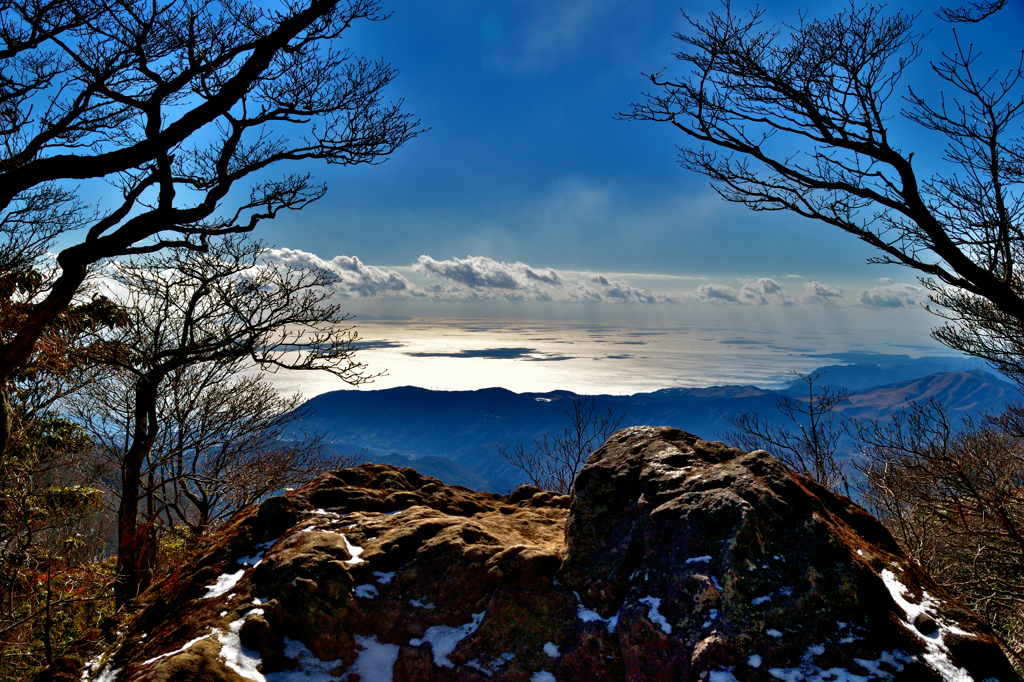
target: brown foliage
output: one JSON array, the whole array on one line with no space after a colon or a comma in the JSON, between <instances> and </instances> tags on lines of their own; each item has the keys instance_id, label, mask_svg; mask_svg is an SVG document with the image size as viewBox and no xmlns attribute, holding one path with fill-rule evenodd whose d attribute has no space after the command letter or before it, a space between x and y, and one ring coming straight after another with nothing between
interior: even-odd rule
<instances>
[{"instance_id":1,"label":"brown foliage","mask_svg":"<svg viewBox=\"0 0 1024 682\"><path fill-rule=\"evenodd\" d=\"M1011 406L1004 414L988 418L979 423L969 420L955 428L941 404L914 405L896 414L889 424L860 425L857 432L864 456L862 496L869 509L888 527L902 547L930 573L984 617L1022 664L1024 652L1024 430L1024 405Z\"/></svg>"}]
</instances>

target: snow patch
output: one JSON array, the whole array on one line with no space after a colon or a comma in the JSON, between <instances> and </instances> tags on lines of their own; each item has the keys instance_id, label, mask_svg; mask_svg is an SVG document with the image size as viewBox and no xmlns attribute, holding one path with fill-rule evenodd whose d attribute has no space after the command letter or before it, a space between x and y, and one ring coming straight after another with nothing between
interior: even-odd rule
<instances>
[{"instance_id":1,"label":"snow patch","mask_svg":"<svg viewBox=\"0 0 1024 682\"><path fill-rule=\"evenodd\" d=\"M547 671L542 670L535 673L530 677L530 682L557 682L555 676L551 673Z\"/></svg>"},{"instance_id":2,"label":"snow patch","mask_svg":"<svg viewBox=\"0 0 1024 682\"><path fill-rule=\"evenodd\" d=\"M858 666L869 672L867 676L854 673L844 668L838 667L824 669L814 663L814 657L825 653L824 644L810 645L805 651L799 666L788 668L772 668L768 671L772 678L789 682L870 682L877 680L893 680L893 674L890 670L898 673L903 671L905 663L911 662L916 658L901 652L883 652L877 661L854 659ZM888 664L890 671L881 667L882 663ZM947 682L953 682L944 677Z\"/></svg>"},{"instance_id":3,"label":"snow patch","mask_svg":"<svg viewBox=\"0 0 1024 682\"><path fill-rule=\"evenodd\" d=\"M100 655L87 662L84 668L83 673L81 678L83 682L115 682L119 671L106 665L101 665L102 655Z\"/></svg>"},{"instance_id":4,"label":"snow patch","mask_svg":"<svg viewBox=\"0 0 1024 682\"><path fill-rule=\"evenodd\" d=\"M441 626L429 627L423 637L410 640L410 646L419 646L427 642L431 644L433 655L433 660L436 665L449 668L454 668L454 664L446 657L454 651L460 641L476 631L485 616L485 611L472 615L472 621L457 627Z\"/></svg>"},{"instance_id":5,"label":"snow patch","mask_svg":"<svg viewBox=\"0 0 1024 682\"><path fill-rule=\"evenodd\" d=\"M606 619L602 617L596 612L586 607L582 602L577 591L572 591L578 603L577 614L578 618L586 623L593 622L602 622L606 624L607 632L614 633L617 627L619 616L619 612Z\"/></svg>"},{"instance_id":6,"label":"snow patch","mask_svg":"<svg viewBox=\"0 0 1024 682\"><path fill-rule=\"evenodd\" d=\"M246 569L243 568L234 573L225 573L220 576L214 584L205 586L208 592L201 598L208 599L218 597L223 595L232 590L243 576Z\"/></svg>"},{"instance_id":7,"label":"snow patch","mask_svg":"<svg viewBox=\"0 0 1024 682\"><path fill-rule=\"evenodd\" d=\"M141 665L146 666L160 659L173 656L188 649L194 644L210 637L212 633L207 633L188 642L181 647L173 651L153 657L142 662Z\"/></svg>"},{"instance_id":8,"label":"snow patch","mask_svg":"<svg viewBox=\"0 0 1024 682\"><path fill-rule=\"evenodd\" d=\"M924 660L947 682L973 682L972 677L963 669L955 665L950 657L950 652L943 640L946 633L968 634L958 628L946 624L940 620L934 612L930 613L939 603L926 592L922 592L921 604L915 604L906 599L910 594L906 587L898 580L893 572L883 568L881 577L893 600L905 614L904 626L918 638L925 646L928 652L923 655ZM925 635L912 625L916 617L923 613L933 618L939 627L932 635Z\"/></svg>"},{"instance_id":9,"label":"snow patch","mask_svg":"<svg viewBox=\"0 0 1024 682\"><path fill-rule=\"evenodd\" d=\"M871 674L884 678L891 677L891 673L881 668L881 664L886 664L890 669L898 673L903 671L906 664L914 661L916 657L907 654L901 651L894 651L890 652L882 652L879 658L874 660L854 658L853 661L866 670Z\"/></svg>"},{"instance_id":10,"label":"snow patch","mask_svg":"<svg viewBox=\"0 0 1024 682\"><path fill-rule=\"evenodd\" d=\"M352 558L342 563L353 565L365 562L360 556L363 553L364 549L351 544L344 534L339 533L345 543L346 549Z\"/></svg>"},{"instance_id":11,"label":"snow patch","mask_svg":"<svg viewBox=\"0 0 1024 682\"><path fill-rule=\"evenodd\" d=\"M505 652L500 655L492 659L485 664L480 657L467 661L466 665L479 671L490 678L495 673L500 671L503 666L515 658L515 654L509 652Z\"/></svg>"},{"instance_id":12,"label":"snow patch","mask_svg":"<svg viewBox=\"0 0 1024 682\"><path fill-rule=\"evenodd\" d=\"M739 682L739 680L735 677L731 671L727 670L719 670L709 672L709 682Z\"/></svg>"},{"instance_id":13,"label":"snow patch","mask_svg":"<svg viewBox=\"0 0 1024 682\"><path fill-rule=\"evenodd\" d=\"M762 665L762 660L760 656L756 654L753 654L749 656L747 661L750 666L754 668L758 668Z\"/></svg>"},{"instance_id":14,"label":"snow patch","mask_svg":"<svg viewBox=\"0 0 1024 682\"><path fill-rule=\"evenodd\" d=\"M376 587L370 584L364 584L355 587L354 591L354 595L359 598L372 599L379 595Z\"/></svg>"},{"instance_id":15,"label":"snow patch","mask_svg":"<svg viewBox=\"0 0 1024 682\"><path fill-rule=\"evenodd\" d=\"M754 598L751 602L753 606L757 606L771 601L771 594L760 597Z\"/></svg>"},{"instance_id":16,"label":"snow patch","mask_svg":"<svg viewBox=\"0 0 1024 682\"><path fill-rule=\"evenodd\" d=\"M708 610L708 619L701 625L702 629L709 627L718 616L718 609L713 608Z\"/></svg>"},{"instance_id":17,"label":"snow patch","mask_svg":"<svg viewBox=\"0 0 1024 682\"><path fill-rule=\"evenodd\" d=\"M251 556L245 556L237 559L237 564L241 565L248 568L254 568L260 564L266 551L274 545L277 540L272 540L257 545L253 548L257 551Z\"/></svg>"},{"instance_id":18,"label":"snow patch","mask_svg":"<svg viewBox=\"0 0 1024 682\"><path fill-rule=\"evenodd\" d=\"M375 576L378 583L384 585L389 584L396 574L396 572L385 572L375 571L371 573Z\"/></svg>"},{"instance_id":19,"label":"snow patch","mask_svg":"<svg viewBox=\"0 0 1024 682\"><path fill-rule=\"evenodd\" d=\"M371 635L367 637L356 635L354 638L357 645L361 648L356 660L348 670L349 673L357 673L361 682L393 682L393 669L398 657L400 648L398 644L386 644L378 642L376 636Z\"/></svg>"},{"instance_id":20,"label":"snow patch","mask_svg":"<svg viewBox=\"0 0 1024 682\"><path fill-rule=\"evenodd\" d=\"M412 606L428 610L432 610L435 609L435 605L432 603L422 601L418 599L412 599L408 601Z\"/></svg>"},{"instance_id":21,"label":"snow patch","mask_svg":"<svg viewBox=\"0 0 1024 682\"><path fill-rule=\"evenodd\" d=\"M266 677L257 669L261 662L259 654L242 646L239 635L240 629L247 617L251 614L262 614L262 609L254 609L246 614L241 618L229 624L227 632L217 632L217 638L221 645L221 649L219 655L227 667L231 669L244 678L257 682L266 682Z\"/></svg>"},{"instance_id":22,"label":"snow patch","mask_svg":"<svg viewBox=\"0 0 1024 682\"><path fill-rule=\"evenodd\" d=\"M543 648L544 653L551 658L558 658L560 655L559 647L552 642L546 642Z\"/></svg>"},{"instance_id":23,"label":"snow patch","mask_svg":"<svg viewBox=\"0 0 1024 682\"><path fill-rule=\"evenodd\" d=\"M653 623L660 626L661 630L666 634L672 634L672 628L666 619L658 610L661 603L661 599L651 596L639 599L639 603L644 604L650 607L648 614L648 619Z\"/></svg>"},{"instance_id":24,"label":"snow patch","mask_svg":"<svg viewBox=\"0 0 1024 682\"><path fill-rule=\"evenodd\" d=\"M769 629L765 631L767 635L777 639L782 637L784 635L781 631L774 629Z\"/></svg>"},{"instance_id":25,"label":"snow patch","mask_svg":"<svg viewBox=\"0 0 1024 682\"><path fill-rule=\"evenodd\" d=\"M685 561L686 564L697 563L709 563L712 559L711 555L706 555L702 556L687 558Z\"/></svg>"}]
</instances>

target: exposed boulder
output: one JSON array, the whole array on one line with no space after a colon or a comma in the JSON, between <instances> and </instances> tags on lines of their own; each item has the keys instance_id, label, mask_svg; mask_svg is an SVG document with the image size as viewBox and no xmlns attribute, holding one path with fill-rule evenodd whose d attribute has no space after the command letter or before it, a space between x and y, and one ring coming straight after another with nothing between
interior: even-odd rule
<instances>
[{"instance_id":1,"label":"exposed boulder","mask_svg":"<svg viewBox=\"0 0 1024 682\"><path fill-rule=\"evenodd\" d=\"M790 472L766 452L747 453L673 429L638 427L618 432L592 456L578 478L575 500L524 486L508 497L446 486L411 470L371 464L321 476L302 488L234 518L202 560L159 587L159 596L138 616L109 652L91 663L84 677L103 681L244 680L452 681L457 680L706 680L713 682L756 680L1018 680L988 629L901 554L886 530L860 507Z\"/></svg>"}]
</instances>

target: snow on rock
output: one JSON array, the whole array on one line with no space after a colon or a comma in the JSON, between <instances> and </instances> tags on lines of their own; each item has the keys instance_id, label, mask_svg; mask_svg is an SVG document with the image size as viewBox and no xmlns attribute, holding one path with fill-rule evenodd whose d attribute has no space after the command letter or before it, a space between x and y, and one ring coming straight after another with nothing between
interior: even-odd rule
<instances>
[{"instance_id":1,"label":"snow on rock","mask_svg":"<svg viewBox=\"0 0 1024 682\"><path fill-rule=\"evenodd\" d=\"M103 655L94 658L87 662L83 669L81 678L83 682L116 682L119 672L108 664L103 663Z\"/></svg>"},{"instance_id":2,"label":"snow on rock","mask_svg":"<svg viewBox=\"0 0 1024 682\"><path fill-rule=\"evenodd\" d=\"M358 564L364 561L360 556L363 552L363 548L358 547L352 544L344 534L341 534L343 540L346 548L352 558L344 562L348 564Z\"/></svg>"},{"instance_id":3,"label":"snow on rock","mask_svg":"<svg viewBox=\"0 0 1024 682\"><path fill-rule=\"evenodd\" d=\"M353 592L356 597L368 599L372 599L378 596L378 590L373 584L363 584L355 587Z\"/></svg>"},{"instance_id":4,"label":"snow on rock","mask_svg":"<svg viewBox=\"0 0 1024 682\"><path fill-rule=\"evenodd\" d=\"M515 658L515 654L508 652L503 653L488 660L486 656L478 657L466 662L466 666L479 671L488 677L492 677L496 673L500 672L503 667L504 667Z\"/></svg>"},{"instance_id":5,"label":"snow on rock","mask_svg":"<svg viewBox=\"0 0 1024 682\"><path fill-rule=\"evenodd\" d=\"M361 682L393 682L393 670L401 648L396 644L379 643L376 636L364 636L356 635L354 639L360 649L357 659L347 672L357 674Z\"/></svg>"},{"instance_id":6,"label":"snow on rock","mask_svg":"<svg viewBox=\"0 0 1024 682\"><path fill-rule=\"evenodd\" d=\"M263 556L267 550L275 544L275 540L271 540L263 543L258 544L255 548L256 552L251 555L238 558L235 562L238 564L248 568L254 568L259 565L262 561Z\"/></svg>"},{"instance_id":7,"label":"snow on rock","mask_svg":"<svg viewBox=\"0 0 1024 682\"><path fill-rule=\"evenodd\" d=\"M708 680L710 682L740 682L730 670L716 670L709 673Z\"/></svg>"},{"instance_id":8,"label":"snow on rock","mask_svg":"<svg viewBox=\"0 0 1024 682\"><path fill-rule=\"evenodd\" d=\"M376 579L378 583L384 585L389 584L396 574L394 571L390 572L385 572L375 571L372 573Z\"/></svg>"},{"instance_id":9,"label":"snow on rock","mask_svg":"<svg viewBox=\"0 0 1024 682\"><path fill-rule=\"evenodd\" d=\"M470 622L457 627L441 626L434 626L428 629L422 638L413 638L410 642L410 646L419 646L425 643L431 643L434 663L442 667L453 668L454 664L448 659L448 655L452 653L461 641L477 630L485 615L485 611L473 614Z\"/></svg>"},{"instance_id":10,"label":"snow on rock","mask_svg":"<svg viewBox=\"0 0 1024 682\"><path fill-rule=\"evenodd\" d=\"M239 632L248 615L255 615L264 613L261 609L254 609L245 616L229 624L227 632L217 632L217 639L221 645L220 656L226 666L242 677L257 682L266 682L266 679L258 669L261 659L258 653L249 650L241 644Z\"/></svg>"},{"instance_id":11,"label":"snow on rock","mask_svg":"<svg viewBox=\"0 0 1024 682\"><path fill-rule=\"evenodd\" d=\"M910 594L906 587L900 582L892 571L885 569L881 571L882 579L894 601L904 612L906 619L905 625L909 631L917 635L929 650L923 657L932 668L941 675L943 680L949 682L975 682L970 674L951 660L949 647L943 641L945 635L950 634L965 635L969 634L957 627L945 624L936 611L939 603L925 591L919 604L915 604L907 599ZM914 626L924 614L929 616L937 627L927 634Z\"/></svg>"},{"instance_id":12,"label":"snow on rock","mask_svg":"<svg viewBox=\"0 0 1024 682\"><path fill-rule=\"evenodd\" d=\"M234 588L245 573L245 567L235 572L221 574L218 578L215 583L206 586L207 591L202 598L209 599L221 596L229 592Z\"/></svg>"},{"instance_id":13,"label":"snow on rock","mask_svg":"<svg viewBox=\"0 0 1024 682\"><path fill-rule=\"evenodd\" d=\"M582 602L578 593L573 592L577 602L577 617L585 623L598 622L605 623L608 633L614 633L617 627L620 613L616 613L608 618L601 617L599 613L586 607Z\"/></svg>"},{"instance_id":14,"label":"snow on rock","mask_svg":"<svg viewBox=\"0 0 1024 682\"><path fill-rule=\"evenodd\" d=\"M208 633L195 638L194 638L175 650L155 656L146 660L142 661L141 665L145 666L149 665L158 660L176 655L190 648L194 644L210 637L212 633Z\"/></svg>"},{"instance_id":15,"label":"snow on rock","mask_svg":"<svg viewBox=\"0 0 1024 682\"><path fill-rule=\"evenodd\" d=\"M650 607L647 616L650 621L655 624L660 626L661 630L666 634L672 634L672 628L665 617L658 612L661 605L661 599L651 596L647 596L639 600L640 603Z\"/></svg>"}]
</instances>

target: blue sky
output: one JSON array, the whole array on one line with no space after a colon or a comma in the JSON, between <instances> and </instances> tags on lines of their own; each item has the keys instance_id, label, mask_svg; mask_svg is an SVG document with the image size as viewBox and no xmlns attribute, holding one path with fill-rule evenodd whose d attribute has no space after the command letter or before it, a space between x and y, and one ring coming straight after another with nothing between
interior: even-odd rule
<instances>
[{"instance_id":1,"label":"blue sky","mask_svg":"<svg viewBox=\"0 0 1024 682\"><path fill-rule=\"evenodd\" d=\"M684 27L677 3L570 0L563 2L455 2L395 2L385 5L394 12L390 20L354 31L353 47L362 54L384 56L403 72L390 91L431 128L380 167L316 171L331 187L331 196L299 215L286 217L265 233L277 245L308 250L329 258L343 253L379 265L408 265L424 254L440 260L476 256L543 267L688 275L781 276L797 271L858 273L868 251L844 236L800 224L788 216L760 215L754 224L745 209L723 204L700 177L682 171L675 162L675 136L666 127L615 120L614 115L639 99L646 85L641 74L672 64L673 32ZM812 238L822 242L815 250L798 247ZM293 225L318 226L295 231Z\"/></svg>"},{"instance_id":2,"label":"blue sky","mask_svg":"<svg viewBox=\"0 0 1024 682\"><path fill-rule=\"evenodd\" d=\"M720 200L703 177L679 168L674 145L682 141L669 126L619 120L614 116L642 98L647 73L679 64L670 54L682 46L671 34L686 27L678 2L646 0L447 0L443 2L392 0L383 6L393 14L387 21L355 27L344 41L359 54L386 59L402 72L388 92L430 128L379 166L310 169L329 186L329 195L310 208L262 226L260 233L289 262L329 265L347 280L338 290L359 314L488 315L515 317L627 316L627 307L670 307L657 317L728 316L743 324L741 308L808 309L790 324L832 324L843 315L854 328L864 319L877 326L894 323L876 314L897 312L924 329L934 320L919 308L924 296L911 271L893 266L865 265L873 250L838 230L784 213L753 213ZM963 40L983 45L993 66L1017 59L1023 11L1015 2L994 21L957 28ZM952 28L931 16L937 5L920 3L919 28L931 32L922 43L925 54L908 72L905 82L927 90L935 87L927 62L952 45ZM942 140L921 133L901 119L893 106L893 130L901 145L916 151L919 173L927 176L941 159ZM796 21L803 4L789 1L767 6L768 22ZM721 8L720 2L688 1L683 9L696 18ZM816 17L841 9L846 3L815 3Z\"/></svg>"},{"instance_id":3,"label":"blue sky","mask_svg":"<svg viewBox=\"0 0 1024 682\"><path fill-rule=\"evenodd\" d=\"M647 84L641 74L676 65L670 53L681 46L671 32L685 28L678 1L562 0L451 0L432 2L390 0L383 6L393 14L387 21L357 26L345 40L359 54L388 60L402 72L388 92L431 128L377 168L316 169L316 176L328 182L332 194L310 210L283 219L264 233L280 246L308 249L328 258L343 253L377 264L407 265L424 253L436 258L480 256L547 267L689 274L697 269L741 275L779 276L796 271L869 277L862 266L869 250L843 234L784 215L752 215L742 208L726 205L708 190L706 179L678 168L673 145L681 141L668 126L614 120L614 114L640 99ZM996 22L958 30L990 43L994 29L1021 23L1020 7L1012 6ZM949 46L952 29L924 13L918 25L932 31L925 48ZM800 3L772 3L769 19L795 20ZM938 141L905 133L906 145L923 154ZM717 2L688 2L684 8L695 17L721 7ZM840 3L815 3L816 14L844 6ZM911 76L927 70L926 54ZM1002 36L1011 50L1017 43L1012 34ZM294 225L316 225L313 229L293 230ZM742 237L742 249L731 240Z\"/></svg>"}]
</instances>

